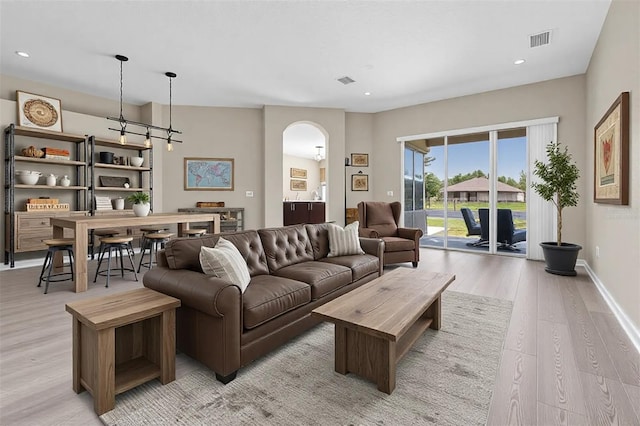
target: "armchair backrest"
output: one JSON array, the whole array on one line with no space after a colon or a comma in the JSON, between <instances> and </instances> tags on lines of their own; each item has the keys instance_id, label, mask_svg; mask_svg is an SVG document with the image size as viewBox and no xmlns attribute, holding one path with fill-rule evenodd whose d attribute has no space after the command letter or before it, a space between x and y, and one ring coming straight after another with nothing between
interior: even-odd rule
<instances>
[{"instance_id":1,"label":"armchair backrest","mask_svg":"<svg viewBox=\"0 0 640 426\"><path fill-rule=\"evenodd\" d=\"M358 205L358 210L360 222L360 227L374 229L380 237L397 236L398 223L401 211L401 206L400 202L369 202L360 202Z\"/></svg>"},{"instance_id":2,"label":"armchair backrest","mask_svg":"<svg viewBox=\"0 0 640 426\"><path fill-rule=\"evenodd\" d=\"M513 217L511 209L498 209L497 224L497 241L501 243L512 244L513 242L513 236L515 231L515 227L513 221Z\"/></svg>"},{"instance_id":3,"label":"armchair backrest","mask_svg":"<svg viewBox=\"0 0 640 426\"><path fill-rule=\"evenodd\" d=\"M478 210L479 218L481 226L481 232L480 236L481 240L485 241L489 241L489 208L479 208Z\"/></svg>"},{"instance_id":4,"label":"armchair backrest","mask_svg":"<svg viewBox=\"0 0 640 426\"><path fill-rule=\"evenodd\" d=\"M476 221L472 211L468 208L465 207L460 209L468 231L468 235L480 235L480 226Z\"/></svg>"}]
</instances>

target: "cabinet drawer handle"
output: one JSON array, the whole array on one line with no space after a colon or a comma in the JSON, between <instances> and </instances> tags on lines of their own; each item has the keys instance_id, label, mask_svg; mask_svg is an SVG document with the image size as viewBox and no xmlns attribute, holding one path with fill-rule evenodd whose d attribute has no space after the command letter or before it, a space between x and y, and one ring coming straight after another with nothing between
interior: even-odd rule
<instances>
[{"instance_id":1,"label":"cabinet drawer handle","mask_svg":"<svg viewBox=\"0 0 640 426\"><path fill-rule=\"evenodd\" d=\"M40 224L43 225L48 225L48 223L44 221L41 221Z\"/></svg>"}]
</instances>

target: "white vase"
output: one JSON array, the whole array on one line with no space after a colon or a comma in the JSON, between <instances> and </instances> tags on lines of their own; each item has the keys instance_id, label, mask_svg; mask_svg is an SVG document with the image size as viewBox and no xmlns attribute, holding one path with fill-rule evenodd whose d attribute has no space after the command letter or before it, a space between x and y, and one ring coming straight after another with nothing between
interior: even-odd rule
<instances>
[{"instance_id":1,"label":"white vase","mask_svg":"<svg viewBox=\"0 0 640 426\"><path fill-rule=\"evenodd\" d=\"M52 174L50 174L46 179L46 185L49 186L56 186L56 176Z\"/></svg>"},{"instance_id":2,"label":"white vase","mask_svg":"<svg viewBox=\"0 0 640 426\"><path fill-rule=\"evenodd\" d=\"M70 180L67 175L64 175L60 182L61 185L66 187L70 186Z\"/></svg>"},{"instance_id":3,"label":"white vase","mask_svg":"<svg viewBox=\"0 0 640 426\"><path fill-rule=\"evenodd\" d=\"M150 210L150 205L149 203L146 203L142 204L133 204L133 210L135 215L138 216L146 216L149 214Z\"/></svg>"}]
</instances>

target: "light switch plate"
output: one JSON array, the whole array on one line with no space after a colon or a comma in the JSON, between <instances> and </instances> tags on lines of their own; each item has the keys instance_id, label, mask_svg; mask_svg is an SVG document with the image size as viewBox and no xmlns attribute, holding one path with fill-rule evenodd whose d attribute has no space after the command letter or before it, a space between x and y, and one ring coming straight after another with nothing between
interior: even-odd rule
<instances>
[{"instance_id":1,"label":"light switch plate","mask_svg":"<svg viewBox=\"0 0 640 426\"><path fill-rule=\"evenodd\" d=\"M388 196L392 197L393 195L393 191L387 191L387 196Z\"/></svg>"},{"instance_id":2,"label":"light switch plate","mask_svg":"<svg viewBox=\"0 0 640 426\"><path fill-rule=\"evenodd\" d=\"M247 196L245 197L252 197L254 196L254 192L252 191L246 191L245 195Z\"/></svg>"}]
</instances>

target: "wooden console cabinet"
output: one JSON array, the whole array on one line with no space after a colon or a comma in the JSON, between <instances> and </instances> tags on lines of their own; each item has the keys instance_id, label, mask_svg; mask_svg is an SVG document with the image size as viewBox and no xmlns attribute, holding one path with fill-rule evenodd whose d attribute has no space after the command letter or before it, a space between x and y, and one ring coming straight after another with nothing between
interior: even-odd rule
<instances>
[{"instance_id":1,"label":"wooden console cabinet","mask_svg":"<svg viewBox=\"0 0 640 426\"><path fill-rule=\"evenodd\" d=\"M325 203L323 202L297 201L283 202L283 222L284 226L307 223L311 224L318 223L322 223L326 221L325 217Z\"/></svg>"}]
</instances>

